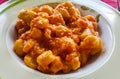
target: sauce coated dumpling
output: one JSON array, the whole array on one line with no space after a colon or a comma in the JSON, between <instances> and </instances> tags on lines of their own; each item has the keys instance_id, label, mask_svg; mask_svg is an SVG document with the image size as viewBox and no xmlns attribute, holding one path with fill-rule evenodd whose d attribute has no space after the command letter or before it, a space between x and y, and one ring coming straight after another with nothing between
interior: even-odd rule
<instances>
[{"instance_id":1,"label":"sauce coated dumpling","mask_svg":"<svg viewBox=\"0 0 120 79\"><path fill-rule=\"evenodd\" d=\"M74 71L86 65L90 58L97 54L100 54L103 49L103 45L102 40L99 35L98 26L98 24L94 16L89 15L83 16L81 16L81 13L71 2L67 1L57 5L56 7L52 7L48 5L43 5L39 7L28 8L26 9L22 9L18 15L18 20L16 24L15 28L17 32L17 40L15 41L13 49L16 54L24 61L25 65L26 65L31 68L45 73L55 74L60 73L68 73L72 71Z\"/></svg>"}]
</instances>

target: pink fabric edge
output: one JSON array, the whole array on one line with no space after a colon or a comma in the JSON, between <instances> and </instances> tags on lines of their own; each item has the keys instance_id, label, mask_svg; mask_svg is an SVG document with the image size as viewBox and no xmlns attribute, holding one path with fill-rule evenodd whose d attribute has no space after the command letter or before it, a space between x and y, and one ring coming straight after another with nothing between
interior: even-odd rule
<instances>
[{"instance_id":1,"label":"pink fabric edge","mask_svg":"<svg viewBox=\"0 0 120 79\"><path fill-rule=\"evenodd\" d=\"M101 0L104 2L108 4L117 9L117 0Z\"/></svg>"},{"instance_id":2,"label":"pink fabric edge","mask_svg":"<svg viewBox=\"0 0 120 79\"><path fill-rule=\"evenodd\" d=\"M7 1L8 0L0 0L0 4L1 4Z\"/></svg>"}]
</instances>

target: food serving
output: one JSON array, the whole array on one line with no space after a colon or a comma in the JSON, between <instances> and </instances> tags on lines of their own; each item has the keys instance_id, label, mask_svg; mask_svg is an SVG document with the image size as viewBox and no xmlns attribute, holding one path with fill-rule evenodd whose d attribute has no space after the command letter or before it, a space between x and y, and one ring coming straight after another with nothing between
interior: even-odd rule
<instances>
[{"instance_id":1,"label":"food serving","mask_svg":"<svg viewBox=\"0 0 120 79\"><path fill-rule=\"evenodd\" d=\"M24 62L27 66L31 68L45 73L56 74L60 72L64 73L68 73L72 71L74 71L80 68L85 66L90 59L92 57L97 54L100 54L103 49L103 45L102 40L100 37L98 29L98 24L94 16L90 15L82 16L80 12L71 2L67 1L57 5L56 7L52 7L48 5L43 5L39 7L28 8L22 9L18 15L18 20L16 23L15 27L17 34L17 39L14 44L14 48L13 48L15 52Z\"/></svg>"}]
</instances>

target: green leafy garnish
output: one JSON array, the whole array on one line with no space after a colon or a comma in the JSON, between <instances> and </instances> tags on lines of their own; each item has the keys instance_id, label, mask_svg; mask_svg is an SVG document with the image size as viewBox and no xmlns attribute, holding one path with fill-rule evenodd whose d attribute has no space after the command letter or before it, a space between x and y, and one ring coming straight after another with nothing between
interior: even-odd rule
<instances>
[{"instance_id":1,"label":"green leafy garnish","mask_svg":"<svg viewBox=\"0 0 120 79\"><path fill-rule=\"evenodd\" d=\"M90 12L95 12L95 10L91 9L90 8Z\"/></svg>"},{"instance_id":2,"label":"green leafy garnish","mask_svg":"<svg viewBox=\"0 0 120 79\"><path fill-rule=\"evenodd\" d=\"M81 6L81 9L84 10L89 10L89 8L85 6Z\"/></svg>"},{"instance_id":3,"label":"green leafy garnish","mask_svg":"<svg viewBox=\"0 0 120 79\"><path fill-rule=\"evenodd\" d=\"M99 14L95 16L97 17L96 18L97 22L99 22L99 19L101 15Z\"/></svg>"}]
</instances>

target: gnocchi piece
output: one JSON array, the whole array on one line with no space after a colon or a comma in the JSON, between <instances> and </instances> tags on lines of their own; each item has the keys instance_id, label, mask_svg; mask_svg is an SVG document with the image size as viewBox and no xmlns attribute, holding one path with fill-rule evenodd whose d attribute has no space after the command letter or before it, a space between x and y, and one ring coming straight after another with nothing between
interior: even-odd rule
<instances>
[{"instance_id":1,"label":"gnocchi piece","mask_svg":"<svg viewBox=\"0 0 120 79\"><path fill-rule=\"evenodd\" d=\"M64 19L69 19L71 17L69 13L65 7L60 5L59 5L54 9L58 11L62 14L62 15Z\"/></svg>"},{"instance_id":2,"label":"gnocchi piece","mask_svg":"<svg viewBox=\"0 0 120 79\"><path fill-rule=\"evenodd\" d=\"M38 12L38 14L36 15L43 17L44 18L48 18L49 16L49 14L45 12Z\"/></svg>"},{"instance_id":3,"label":"gnocchi piece","mask_svg":"<svg viewBox=\"0 0 120 79\"><path fill-rule=\"evenodd\" d=\"M63 69L63 65L60 57L58 56L56 56L54 60L50 65L50 69L52 73L56 73L61 70Z\"/></svg>"},{"instance_id":4,"label":"gnocchi piece","mask_svg":"<svg viewBox=\"0 0 120 79\"><path fill-rule=\"evenodd\" d=\"M73 4L71 2L67 1L63 3L63 7L64 6L68 8L69 8L73 7Z\"/></svg>"},{"instance_id":5,"label":"gnocchi piece","mask_svg":"<svg viewBox=\"0 0 120 79\"><path fill-rule=\"evenodd\" d=\"M35 58L37 57L45 51L45 48L40 48L39 44L37 42L31 51L30 54L30 55Z\"/></svg>"},{"instance_id":6,"label":"gnocchi piece","mask_svg":"<svg viewBox=\"0 0 120 79\"><path fill-rule=\"evenodd\" d=\"M94 30L97 31L98 27L98 24L94 16L90 15L85 15L87 16L83 16L86 18L90 21L92 25Z\"/></svg>"},{"instance_id":7,"label":"gnocchi piece","mask_svg":"<svg viewBox=\"0 0 120 79\"><path fill-rule=\"evenodd\" d=\"M36 28L32 28L31 30L30 37L31 37L35 39L41 39L42 35L42 34L41 30L40 30Z\"/></svg>"},{"instance_id":8,"label":"gnocchi piece","mask_svg":"<svg viewBox=\"0 0 120 79\"><path fill-rule=\"evenodd\" d=\"M23 20L19 20L16 22L15 29L18 30L24 27L25 24Z\"/></svg>"},{"instance_id":9,"label":"gnocchi piece","mask_svg":"<svg viewBox=\"0 0 120 79\"><path fill-rule=\"evenodd\" d=\"M59 24L64 25L65 25L65 21L64 21L63 17L60 12L56 11L54 11L54 13L50 16L48 17L50 18L48 18L51 24L61 25Z\"/></svg>"},{"instance_id":10,"label":"gnocchi piece","mask_svg":"<svg viewBox=\"0 0 120 79\"><path fill-rule=\"evenodd\" d=\"M69 54L67 54L65 59L69 64L70 66L71 64L71 69L74 70L78 69L80 66L80 60L79 62L80 58L79 60L80 54L79 52L73 52Z\"/></svg>"},{"instance_id":11,"label":"gnocchi piece","mask_svg":"<svg viewBox=\"0 0 120 79\"><path fill-rule=\"evenodd\" d=\"M27 25L30 25L31 20L36 17L36 12L35 12L30 9L22 9L19 14L18 17L19 18L23 20Z\"/></svg>"},{"instance_id":12,"label":"gnocchi piece","mask_svg":"<svg viewBox=\"0 0 120 79\"><path fill-rule=\"evenodd\" d=\"M40 7L40 10L41 12L45 12L49 14L50 15L52 15L54 10L53 9L53 8L47 5L44 5Z\"/></svg>"},{"instance_id":13,"label":"gnocchi piece","mask_svg":"<svg viewBox=\"0 0 120 79\"><path fill-rule=\"evenodd\" d=\"M95 22L96 22L96 21L95 17L90 15L83 16L89 20L90 21Z\"/></svg>"},{"instance_id":14,"label":"gnocchi piece","mask_svg":"<svg viewBox=\"0 0 120 79\"><path fill-rule=\"evenodd\" d=\"M83 16L86 18L91 22L94 30L97 31L98 27L98 24L94 16L90 15Z\"/></svg>"},{"instance_id":15,"label":"gnocchi piece","mask_svg":"<svg viewBox=\"0 0 120 79\"><path fill-rule=\"evenodd\" d=\"M77 70L80 66L80 64L79 57L74 57L71 61L71 65L73 70Z\"/></svg>"},{"instance_id":16,"label":"gnocchi piece","mask_svg":"<svg viewBox=\"0 0 120 79\"><path fill-rule=\"evenodd\" d=\"M66 55L65 61L66 60L67 61L71 61L73 58L78 56L79 58L80 54L79 56L79 52L73 52L71 53Z\"/></svg>"},{"instance_id":17,"label":"gnocchi piece","mask_svg":"<svg viewBox=\"0 0 120 79\"><path fill-rule=\"evenodd\" d=\"M51 35L51 30L49 29L45 29L44 35L47 39L51 39L52 38Z\"/></svg>"},{"instance_id":18,"label":"gnocchi piece","mask_svg":"<svg viewBox=\"0 0 120 79\"><path fill-rule=\"evenodd\" d=\"M36 12L36 13L40 12L40 10L38 6L37 6L33 8L32 7L32 11Z\"/></svg>"},{"instance_id":19,"label":"gnocchi piece","mask_svg":"<svg viewBox=\"0 0 120 79\"><path fill-rule=\"evenodd\" d=\"M21 39L26 40L30 39L30 31L31 30L27 31L20 36L18 37Z\"/></svg>"},{"instance_id":20,"label":"gnocchi piece","mask_svg":"<svg viewBox=\"0 0 120 79\"><path fill-rule=\"evenodd\" d=\"M71 37L74 41L74 42L78 44L80 41L80 36L78 35L73 35L75 34L71 35L70 34L70 39Z\"/></svg>"},{"instance_id":21,"label":"gnocchi piece","mask_svg":"<svg viewBox=\"0 0 120 79\"><path fill-rule=\"evenodd\" d=\"M29 67L35 69L37 68L37 64L33 57L28 54L24 57L24 63Z\"/></svg>"},{"instance_id":22,"label":"gnocchi piece","mask_svg":"<svg viewBox=\"0 0 120 79\"><path fill-rule=\"evenodd\" d=\"M57 38L54 40L50 41L50 46L54 49L52 50L56 50L55 55L59 55L63 58L65 58L66 54L69 53L76 51L76 44L73 40L73 39L66 37L60 37L62 38ZM63 51L67 51L68 52L59 53Z\"/></svg>"},{"instance_id":23,"label":"gnocchi piece","mask_svg":"<svg viewBox=\"0 0 120 79\"><path fill-rule=\"evenodd\" d=\"M56 36L61 37L66 35L72 32L71 30L66 27L62 25L58 25L55 30L57 30L55 32Z\"/></svg>"},{"instance_id":24,"label":"gnocchi piece","mask_svg":"<svg viewBox=\"0 0 120 79\"><path fill-rule=\"evenodd\" d=\"M19 36L26 32L26 29L24 28L22 28L18 30Z\"/></svg>"},{"instance_id":25,"label":"gnocchi piece","mask_svg":"<svg viewBox=\"0 0 120 79\"><path fill-rule=\"evenodd\" d=\"M72 17L72 19L77 20L80 16L81 18L81 15L79 11L79 10L74 7L72 7L68 9L69 13Z\"/></svg>"},{"instance_id":26,"label":"gnocchi piece","mask_svg":"<svg viewBox=\"0 0 120 79\"><path fill-rule=\"evenodd\" d=\"M63 71L65 73L66 73L70 72L72 68L71 67L69 64L64 63L63 66L62 72Z\"/></svg>"},{"instance_id":27,"label":"gnocchi piece","mask_svg":"<svg viewBox=\"0 0 120 79\"><path fill-rule=\"evenodd\" d=\"M98 31L98 23L96 22L92 22L92 24L94 28L95 31Z\"/></svg>"},{"instance_id":28,"label":"gnocchi piece","mask_svg":"<svg viewBox=\"0 0 120 79\"><path fill-rule=\"evenodd\" d=\"M81 30L83 30L87 28L88 28L89 24L89 22L86 18L82 17L84 18L78 18L80 19L76 20L75 25L76 23L77 27L81 28Z\"/></svg>"},{"instance_id":29,"label":"gnocchi piece","mask_svg":"<svg viewBox=\"0 0 120 79\"><path fill-rule=\"evenodd\" d=\"M14 46L14 50L17 55L21 57L25 54L23 52L24 40L20 39L19 39L15 41Z\"/></svg>"},{"instance_id":30,"label":"gnocchi piece","mask_svg":"<svg viewBox=\"0 0 120 79\"><path fill-rule=\"evenodd\" d=\"M35 45L36 41L32 39L29 39L29 41L28 39L23 47L23 52L28 53L34 45Z\"/></svg>"},{"instance_id":31,"label":"gnocchi piece","mask_svg":"<svg viewBox=\"0 0 120 79\"><path fill-rule=\"evenodd\" d=\"M53 55L52 51L48 50L50 51L46 51L42 53L42 54L37 57L37 62L39 66L40 67L42 67L38 69L44 68L42 69L44 70L48 69L48 65L54 61L55 60L55 56Z\"/></svg>"},{"instance_id":32,"label":"gnocchi piece","mask_svg":"<svg viewBox=\"0 0 120 79\"><path fill-rule=\"evenodd\" d=\"M18 20L15 26L15 28L18 34L18 36L22 35L24 33L30 29L31 28L27 25L26 25L24 21L20 19L21 20Z\"/></svg>"},{"instance_id":33,"label":"gnocchi piece","mask_svg":"<svg viewBox=\"0 0 120 79\"><path fill-rule=\"evenodd\" d=\"M87 62L88 58L88 54L87 56L86 52L82 52L80 55L80 58L81 66L84 66Z\"/></svg>"},{"instance_id":34,"label":"gnocchi piece","mask_svg":"<svg viewBox=\"0 0 120 79\"><path fill-rule=\"evenodd\" d=\"M102 41L99 37L92 35L90 35L86 37L83 41L83 43L82 41L80 46L82 49L86 49L91 50L91 54L94 55L96 53L100 52L102 49Z\"/></svg>"},{"instance_id":35,"label":"gnocchi piece","mask_svg":"<svg viewBox=\"0 0 120 79\"><path fill-rule=\"evenodd\" d=\"M67 1L63 3L58 5L56 8L62 15L64 17L65 21L66 19L70 21L70 23L76 20L80 17L81 17L81 15L78 9L74 7L72 3L68 1Z\"/></svg>"},{"instance_id":36,"label":"gnocchi piece","mask_svg":"<svg viewBox=\"0 0 120 79\"><path fill-rule=\"evenodd\" d=\"M49 23L49 20L40 16L39 16L35 18L31 21L30 25L31 27L35 27L41 29L48 27Z\"/></svg>"},{"instance_id":37,"label":"gnocchi piece","mask_svg":"<svg viewBox=\"0 0 120 79\"><path fill-rule=\"evenodd\" d=\"M91 55L95 55L97 53L101 53L99 52L103 53L102 52L103 47L102 49L103 46L102 39L100 38L99 37L97 41L96 39L96 44L94 48L92 49L91 54Z\"/></svg>"},{"instance_id":38,"label":"gnocchi piece","mask_svg":"<svg viewBox=\"0 0 120 79\"><path fill-rule=\"evenodd\" d=\"M84 30L80 37L82 38L80 39L83 39L87 36L92 35L91 30L87 28L87 29Z\"/></svg>"},{"instance_id":39,"label":"gnocchi piece","mask_svg":"<svg viewBox=\"0 0 120 79\"><path fill-rule=\"evenodd\" d=\"M44 66L44 67L40 65L38 65L37 69L42 72L46 73L50 73L50 71L48 67L49 66Z\"/></svg>"}]
</instances>

